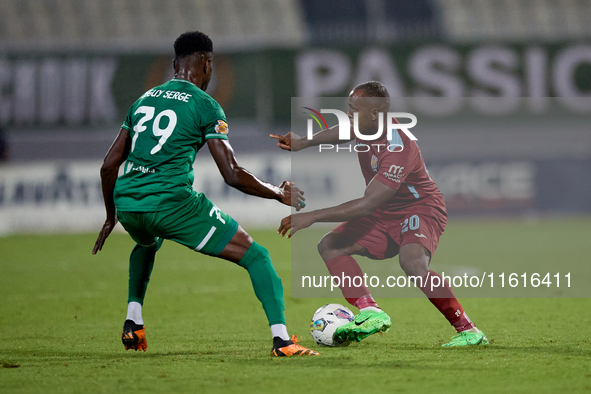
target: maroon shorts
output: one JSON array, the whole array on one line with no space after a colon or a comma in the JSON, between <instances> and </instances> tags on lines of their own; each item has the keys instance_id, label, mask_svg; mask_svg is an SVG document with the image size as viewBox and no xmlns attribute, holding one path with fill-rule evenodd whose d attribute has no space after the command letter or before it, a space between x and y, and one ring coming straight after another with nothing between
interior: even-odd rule
<instances>
[{"instance_id":1,"label":"maroon shorts","mask_svg":"<svg viewBox=\"0 0 591 394\"><path fill-rule=\"evenodd\" d=\"M374 259L381 260L393 257L397 255L401 246L412 243L417 243L428 249L432 257L438 245L439 239L445 228L446 222L446 217L439 218L420 214L411 214L389 215L385 221L381 213L377 212L372 215L341 223L332 231L343 233L351 238L366 249L366 256Z\"/></svg>"}]
</instances>

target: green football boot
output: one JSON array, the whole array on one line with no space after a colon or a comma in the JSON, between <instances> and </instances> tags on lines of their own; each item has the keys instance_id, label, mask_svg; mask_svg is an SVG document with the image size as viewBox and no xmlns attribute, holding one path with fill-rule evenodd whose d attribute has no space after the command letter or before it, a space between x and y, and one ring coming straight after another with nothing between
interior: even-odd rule
<instances>
[{"instance_id":1,"label":"green football boot","mask_svg":"<svg viewBox=\"0 0 591 394\"><path fill-rule=\"evenodd\" d=\"M338 328L333 335L333 340L338 343L353 342L358 342L373 334L380 332L387 332L391 326L391 319L384 311L375 311L367 310L359 313L353 321Z\"/></svg>"},{"instance_id":2,"label":"green football boot","mask_svg":"<svg viewBox=\"0 0 591 394\"><path fill-rule=\"evenodd\" d=\"M489 342L485 334L476 328L473 328L459 333L455 335L451 338L451 341L442 345L444 347L460 346L483 345L488 345Z\"/></svg>"}]
</instances>

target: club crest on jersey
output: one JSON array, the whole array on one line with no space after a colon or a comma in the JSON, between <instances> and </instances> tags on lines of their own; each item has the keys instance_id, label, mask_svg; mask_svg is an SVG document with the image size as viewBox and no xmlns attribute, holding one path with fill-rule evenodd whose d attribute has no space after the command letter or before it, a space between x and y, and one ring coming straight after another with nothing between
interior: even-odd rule
<instances>
[{"instance_id":1,"label":"club crest on jersey","mask_svg":"<svg viewBox=\"0 0 591 394\"><path fill-rule=\"evenodd\" d=\"M216 133L221 134L228 134L228 126L226 122L222 120L218 120L218 125L215 126L215 129Z\"/></svg>"},{"instance_id":2,"label":"club crest on jersey","mask_svg":"<svg viewBox=\"0 0 591 394\"><path fill-rule=\"evenodd\" d=\"M377 172L378 164L378 160L376 155L372 155L371 162L371 167L374 172Z\"/></svg>"}]
</instances>

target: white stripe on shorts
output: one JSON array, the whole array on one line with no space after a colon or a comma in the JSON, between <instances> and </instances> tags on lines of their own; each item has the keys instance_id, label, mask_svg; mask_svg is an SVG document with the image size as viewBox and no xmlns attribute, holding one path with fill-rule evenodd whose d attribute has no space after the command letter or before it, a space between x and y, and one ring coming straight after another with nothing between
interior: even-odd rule
<instances>
[{"instance_id":1,"label":"white stripe on shorts","mask_svg":"<svg viewBox=\"0 0 591 394\"><path fill-rule=\"evenodd\" d=\"M195 249L195 251L200 251L207 243L215 232L216 228L215 226L212 226L210 230L206 236L202 241Z\"/></svg>"}]
</instances>

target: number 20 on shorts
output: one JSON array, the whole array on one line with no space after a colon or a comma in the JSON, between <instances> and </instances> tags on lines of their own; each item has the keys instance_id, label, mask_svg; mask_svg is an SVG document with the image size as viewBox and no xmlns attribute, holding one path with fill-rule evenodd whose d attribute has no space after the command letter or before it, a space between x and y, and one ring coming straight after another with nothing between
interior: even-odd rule
<instances>
[{"instance_id":1,"label":"number 20 on shorts","mask_svg":"<svg viewBox=\"0 0 591 394\"><path fill-rule=\"evenodd\" d=\"M405 220L402 224L401 222L402 227L401 234L402 234L408 231L409 229L413 231L418 229L420 225L420 220L418 216L414 215L409 218L405 219Z\"/></svg>"}]
</instances>

